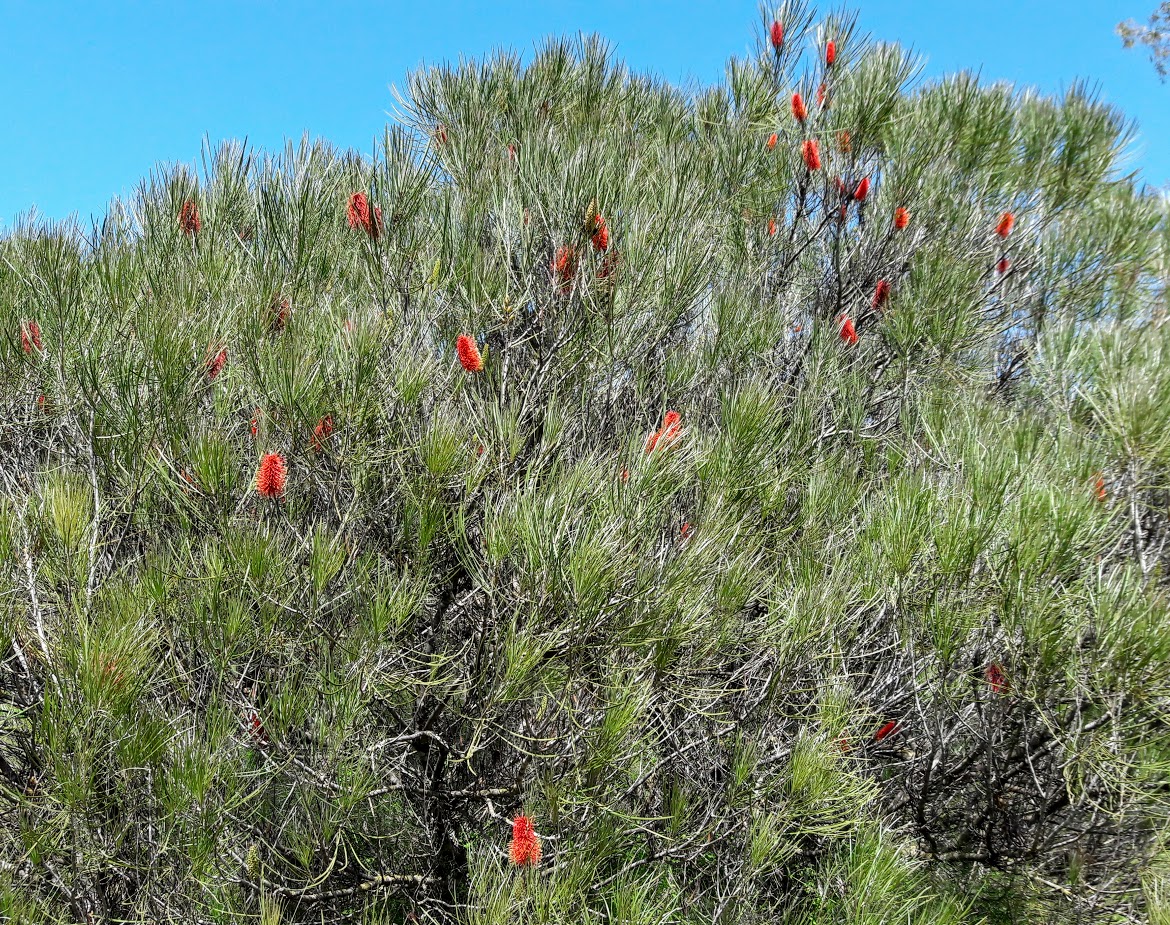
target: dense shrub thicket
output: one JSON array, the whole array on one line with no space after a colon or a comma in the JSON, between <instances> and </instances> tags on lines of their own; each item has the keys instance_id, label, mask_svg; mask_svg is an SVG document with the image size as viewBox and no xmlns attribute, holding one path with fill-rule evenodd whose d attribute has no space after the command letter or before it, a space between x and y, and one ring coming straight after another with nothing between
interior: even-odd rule
<instances>
[{"instance_id":1,"label":"dense shrub thicket","mask_svg":"<svg viewBox=\"0 0 1170 925\"><path fill-rule=\"evenodd\" d=\"M915 923L1169 921L1170 619L1166 602L1170 445L1169 244L1165 202L1121 171L1130 127L1080 86L1058 100L963 75L923 85L907 54L794 2L762 12L755 57L730 61L723 84L687 92L626 71L600 39L548 42L525 63L512 55L414 73L373 158L307 140L267 156L230 142L205 153L201 169L161 169L92 229L27 222L0 242L0 910L14 922Z\"/></svg>"}]
</instances>

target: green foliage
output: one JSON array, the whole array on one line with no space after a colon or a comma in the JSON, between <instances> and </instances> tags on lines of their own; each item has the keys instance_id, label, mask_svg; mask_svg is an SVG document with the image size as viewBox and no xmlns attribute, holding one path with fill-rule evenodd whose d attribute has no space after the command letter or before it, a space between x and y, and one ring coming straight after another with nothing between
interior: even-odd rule
<instances>
[{"instance_id":1,"label":"green foliage","mask_svg":"<svg viewBox=\"0 0 1170 925\"><path fill-rule=\"evenodd\" d=\"M226 142L193 167L159 168L92 230L27 222L0 242L0 873L0 914L14 921L957 923L1166 921L1170 628L1167 600L1170 227L1164 202L1118 169L1130 126L1080 84L1054 99L964 75L921 83L914 58L859 34L854 19L792 1L763 11L756 55L730 61L724 83L687 92L627 71L601 39L548 40L527 62L512 54L416 71L398 97L396 119L370 158L306 139L269 155ZM509 863L510 822L531 817L544 854L537 867ZM284 489L260 494L256 470L270 452L286 462ZM454 347L460 333L477 341L484 369L465 371ZM815 138L823 166L810 171L800 152ZM804 126L790 114L798 90L810 109ZM779 51L769 41L773 16L787 27Z\"/></svg>"}]
</instances>

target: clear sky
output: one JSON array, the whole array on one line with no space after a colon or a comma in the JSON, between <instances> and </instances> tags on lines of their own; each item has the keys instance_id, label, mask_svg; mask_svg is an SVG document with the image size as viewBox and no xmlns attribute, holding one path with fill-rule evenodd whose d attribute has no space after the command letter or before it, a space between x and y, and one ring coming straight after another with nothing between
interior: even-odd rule
<instances>
[{"instance_id":1,"label":"clear sky","mask_svg":"<svg viewBox=\"0 0 1170 925\"><path fill-rule=\"evenodd\" d=\"M357 2L353 0L169 0L165 2L0 0L0 231L33 206L47 218L100 215L111 196L129 192L157 162L196 161L204 134L215 140L247 137L258 147L274 147L307 131L343 146L370 151L393 106L389 88L419 64L484 54L500 46L527 52L545 35L600 32L632 66L674 81L716 81L728 56L747 53L757 17L756 0L716 0L700 3L647 0L496 0L492 2ZM1161 84L1141 50L1124 51L1112 29L1120 18L1146 19L1157 0L854 0L862 30L879 39L898 41L926 58L926 77L968 68L1056 93L1078 78L1086 78L1138 123L1140 135L1131 152L1131 163L1152 185L1170 185L1170 85Z\"/></svg>"}]
</instances>

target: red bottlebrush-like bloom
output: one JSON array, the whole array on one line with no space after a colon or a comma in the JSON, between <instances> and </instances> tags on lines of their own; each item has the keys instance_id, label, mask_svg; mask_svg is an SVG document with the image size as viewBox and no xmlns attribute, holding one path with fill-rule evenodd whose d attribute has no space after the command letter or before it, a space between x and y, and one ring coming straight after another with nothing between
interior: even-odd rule
<instances>
[{"instance_id":1,"label":"red bottlebrush-like bloom","mask_svg":"<svg viewBox=\"0 0 1170 925\"><path fill-rule=\"evenodd\" d=\"M36 321L27 321L22 323L21 328L21 338L23 353L30 354L34 350L41 351L43 347L39 325Z\"/></svg>"},{"instance_id":2,"label":"red bottlebrush-like bloom","mask_svg":"<svg viewBox=\"0 0 1170 925\"><path fill-rule=\"evenodd\" d=\"M860 203L865 202L870 190L870 181L868 177L864 177L857 186L853 194L853 198Z\"/></svg>"},{"instance_id":3,"label":"red bottlebrush-like bloom","mask_svg":"<svg viewBox=\"0 0 1170 925\"><path fill-rule=\"evenodd\" d=\"M206 369L207 376L209 380L214 380L222 371L226 363L227 357L227 353L226 348L222 348L207 360Z\"/></svg>"},{"instance_id":4,"label":"red bottlebrush-like bloom","mask_svg":"<svg viewBox=\"0 0 1170 925\"><path fill-rule=\"evenodd\" d=\"M891 288L889 281L885 279L879 279L876 285L872 301L872 305L874 309L878 309L882 308L889 297Z\"/></svg>"},{"instance_id":5,"label":"red bottlebrush-like bloom","mask_svg":"<svg viewBox=\"0 0 1170 925\"><path fill-rule=\"evenodd\" d=\"M278 498L284 494L287 471L287 464L283 456L277 453L267 453L262 456L255 480L256 489L258 493L265 497Z\"/></svg>"},{"instance_id":6,"label":"red bottlebrush-like bloom","mask_svg":"<svg viewBox=\"0 0 1170 925\"><path fill-rule=\"evenodd\" d=\"M46 408L46 403L47 399L45 394L40 394L36 400L36 403L40 411L44 412Z\"/></svg>"},{"instance_id":7,"label":"red bottlebrush-like bloom","mask_svg":"<svg viewBox=\"0 0 1170 925\"><path fill-rule=\"evenodd\" d=\"M1010 212L1004 212L1001 216L997 225L996 234L1001 238L1005 238L1009 236L1014 226L1015 218L1014 214Z\"/></svg>"},{"instance_id":8,"label":"red bottlebrush-like bloom","mask_svg":"<svg viewBox=\"0 0 1170 925\"><path fill-rule=\"evenodd\" d=\"M819 86L817 91L816 98L818 106L824 108L827 95L827 89L826 85L823 81Z\"/></svg>"},{"instance_id":9,"label":"red bottlebrush-like bloom","mask_svg":"<svg viewBox=\"0 0 1170 925\"><path fill-rule=\"evenodd\" d=\"M885 724L876 732L874 737L875 741L881 741L898 730L898 725L896 721L890 721Z\"/></svg>"},{"instance_id":10,"label":"red bottlebrush-like bloom","mask_svg":"<svg viewBox=\"0 0 1170 925\"><path fill-rule=\"evenodd\" d=\"M831 67L835 62L837 55L836 43L831 40L826 44L825 57L826 65Z\"/></svg>"},{"instance_id":11,"label":"red bottlebrush-like bloom","mask_svg":"<svg viewBox=\"0 0 1170 925\"><path fill-rule=\"evenodd\" d=\"M436 142L440 145L446 145L448 138L448 133L444 124L439 124L436 128L434 134Z\"/></svg>"},{"instance_id":12,"label":"red bottlebrush-like bloom","mask_svg":"<svg viewBox=\"0 0 1170 925\"><path fill-rule=\"evenodd\" d=\"M841 317L839 335L844 343L851 345L855 345L858 341L858 337L853 320L845 315Z\"/></svg>"},{"instance_id":13,"label":"red bottlebrush-like bloom","mask_svg":"<svg viewBox=\"0 0 1170 925\"><path fill-rule=\"evenodd\" d=\"M896 207L894 215L894 225L897 230L904 230L910 224L911 214L905 207Z\"/></svg>"},{"instance_id":14,"label":"red bottlebrush-like bloom","mask_svg":"<svg viewBox=\"0 0 1170 925\"><path fill-rule=\"evenodd\" d=\"M609 233L606 221L602 216L598 215L595 222L595 230L591 238L592 244L596 251L603 252L607 250L609 246Z\"/></svg>"},{"instance_id":15,"label":"red bottlebrush-like bloom","mask_svg":"<svg viewBox=\"0 0 1170 925\"><path fill-rule=\"evenodd\" d=\"M816 140L811 139L803 141L802 148L802 157L806 166L809 171L815 171L820 169L821 165L819 146Z\"/></svg>"},{"instance_id":16,"label":"red bottlebrush-like bloom","mask_svg":"<svg viewBox=\"0 0 1170 925\"><path fill-rule=\"evenodd\" d=\"M522 815L516 817L513 822L512 837L509 849L509 855L511 863L516 866L535 866L539 864L542 854L540 839L536 834L531 819Z\"/></svg>"},{"instance_id":17,"label":"red bottlebrush-like bloom","mask_svg":"<svg viewBox=\"0 0 1170 925\"><path fill-rule=\"evenodd\" d=\"M777 232L777 224L775 218L769 218L768 225L767 227L769 236L775 236Z\"/></svg>"},{"instance_id":18,"label":"red bottlebrush-like bloom","mask_svg":"<svg viewBox=\"0 0 1170 925\"><path fill-rule=\"evenodd\" d=\"M837 138L838 144L838 150L845 155L852 152L851 135L849 131L845 130L839 133Z\"/></svg>"},{"instance_id":19,"label":"red bottlebrush-like bloom","mask_svg":"<svg viewBox=\"0 0 1170 925\"><path fill-rule=\"evenodd\" d=\"M260 419L262 414L261 409L257 408L250 422L250 431L253 438L257 438Z\"/></svg>"},{"instance_id":20,"label":"red bottlebrush-like bloom","mask_svg":"<svg viewBox=\"0 0 1170 925\"><path fill-rule=\"evenodd\" d=\"M996 269L999 274L1005 274L1010 269L1011 263L1007 257L1003 257L997 262Z\"/></svg>"},{"instance_id":21,"label":"red bottlebrush-like bloom","mask_svg":"<svg viewBox=\"0 0 1170 925\"><path fill-rule=\"evenodd\" d=\"M370 225L370 209L368 200L365 194L361 192L354 192L349 198L347 206L347 218L349 227L367 229Z\"/></svg>"},{"instance_id":22,"label":"red bottlebrush-like bloom","mask_svg":"<svg viewBox=\"0 0 1170 925\"><path fill-rule=\"evenodd\" d=\"M476 373L481 372L485 366L474 338L467 334L460 334L456 341L456 349L459 361L466 371Z\"/></svg>"},{"instance_id":23,"label":"red bottlebrush-like bloom","mask_svg":"<svg viewBox=\"0 0 1170 925\"><path fill-rule=\"evenodd\" d=\"M554 275L558 279L560 291L565 292L570 288L577 266L577 258L574 249L568 245L562 245L556 251L551 268Z\"/></svg>"},{"instance_id":24,"label":"red bottlebrush-like bloom","mask_svg":"<svg viewBox=\"0 0 1170 925\"><path fill-rule=\"evenodd\" d=\"M249 726L249 732L256 740L265 743L269 742L269 738L257 713L253 712L250 719Z\"/></svg>"},{"instance_id":25,"label":"red bottlebrush-like bloom","mask_svg":"<svg viewBox=\"0 0 1170 925\"><path fill-rule=\"evenodd\" d=\"M683 540L689 539L693 531L692 525L688 522L684 522L680 528L680 539Z\"/></svg>"},{"instance_id":26,"label":"red bottlebrush-like bloom","mask_svg":"<svg viewBox=\"0 0 1170 925\"><path fill-rule=\"evenodd\" d=\"M681 416L677 411L670 410L665 413L662 427L649 437L644 451L649 454L659 447L667 445L679 436Z\"/></svg>"},{"instance_id":27,"label":"red bottlebrush-like bloom","mask_svg":"<svg viewBox=\"0 0 1170 925\"><path fill-rule=\"evenodd\" d=\"M771 43L775 51L779 53L783 45L784 33L783 25L779 20L774 20L770 28L770 37Z\"/></svg>"},{"instance_id":28,"label":"red bottlebrush-like bloom","mask_svg":"<svg viewBox=\"0 0 1170 925\"><path fill-rule=\"evenodd\" d=\"M1098 501L1103 502L1106 500L1107 496L1104 477L1102 473L1098 473L1095 477L1094 485L1095 489L1095 494Z\"/></svg>"},{"instance_id":29,"label":"red bottlebrush-like bloom","mask_svg":"<svg viewBox=\"0 0 1170 925\"><path fill-rule=\"evenodd\" d=\"M281 297L274 300L271 306L271 327L274 332L279 332L283 331L287 324L291 309L291 305L290 300L286 297Z\"/></svg>"},{"instance_id":30,"label":"red bottlebrush-like bloom","mask_svg":"<svg viewBox=\"0 0 1170 925\"><path fill-rule=\"evenodd\" d=\"M800 93L797 92L792 95L791 106L793 115L796 120L802 123L807 120L807 108Z\"/></svg>"},{"instance_id":31,"label":"red bottlebrush-like bloom","mask_svg":"<svg viewBox=\"0 0 1170 925\"><path fill-rule=\"evenodd\" d=\"M985 673L986 680L991 688L993 693L998 694L1004 691L1007 686L1007 681L1006 676L1001 667L997 663L992 663L987 666Z\"/></svg>"},{"instance_id":32,"label":"red bottlebrush-like bloom","mask_svg":"<svg viewBox=\"0 0 1170 925\"><path fill-rule=\"evenodd\" d=\"M774 132L768 137L766 142L766 146L768 150L773 150L776 146L778 142L778 133Z\"/></svg>"},{"instance_id":33,"label":"red bottlebrush-like bloom","mask_svg":"<svg viewBox=\"0 0 1170 925\"><path fill-rule=\"evenodd\" d=\"M178 219L179 228L183 234L190 235L197 234L201 228L201 221L198 209L193 200L186 200L181 207Z\"/></svg>"},{"instance_id":34,"label":"red bottlebrush-like bloom","mask_svg":"<svg viewBox=\"0 0 1170 925\"><path fill-rule=\"evenodd\" d=\"M323 451L325 443L332 434L333 430L333 424L332 417L328 415L319 420L314 429L313 435L311 443L313 449L318 452Z\"/></svg>"}]
</instances>

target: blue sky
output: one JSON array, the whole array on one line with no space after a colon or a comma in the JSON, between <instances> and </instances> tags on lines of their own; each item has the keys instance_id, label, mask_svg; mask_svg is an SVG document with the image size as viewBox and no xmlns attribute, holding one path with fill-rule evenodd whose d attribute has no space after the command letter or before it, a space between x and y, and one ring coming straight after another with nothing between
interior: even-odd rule
<instances>
[{"instance_id":1,"label":"blue sky","mask_svg":"<svg viewBox=\"0 0 1170 925\"><path fill-rule=\"evenodd\" d=\"M747 52L757 15L755 0L694 3L647 0L498 0L490 3L261 0L140 2L0 1L0 231L33 205L47 218L100 215L111 196L126 193L158 162L196 161L204 134L214 140L246 137L262 148L308 133L369 152L393 105L389 89L419 64L482 54L501 46L528 52L543 35L596 31L606 36L633 67L676 81L717 80L728 56ZM1140 134L1130 161L1152 185L1170 186L1170 85L1161 85L1141 51L1124 51L1112 29L1121 18L1146 19L1156 0L976 0L854 0L861 27L875 38L898 41L926 57L926 77L968 68L1056 93L1078 78L1093 80L1104 97L1138 122Z\"/></svg>"}]
</instances>

